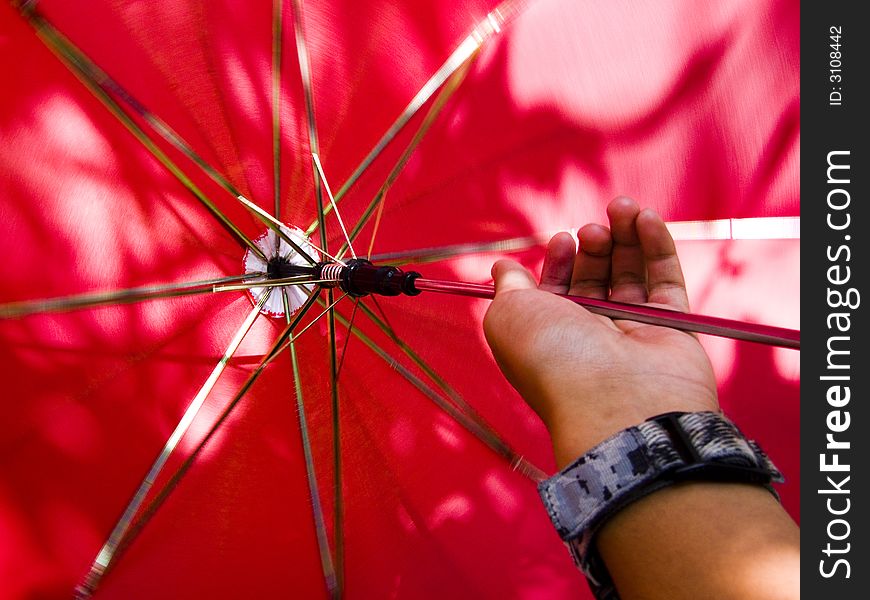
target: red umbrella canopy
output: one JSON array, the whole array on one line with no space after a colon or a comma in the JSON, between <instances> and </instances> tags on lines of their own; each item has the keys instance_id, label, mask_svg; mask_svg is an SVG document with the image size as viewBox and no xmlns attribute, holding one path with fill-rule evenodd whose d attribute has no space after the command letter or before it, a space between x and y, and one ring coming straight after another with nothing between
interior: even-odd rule
<instances>
[{"instance_id":1,"label":"red umbrella canopy","mask_svg":"<svg viewBox=\"0 0 870 600\"><path fill-rule=\"evenodd\" d=\"M0 359L5 417L0 421L0 598L69 597L74 590L99 597L411 597L574 598L586 588L537 499L535 477L555 470L545 429L501 376L481 336L486 301L434 295L357 300L324 291L290 317L261 314L246 289L218 290L247 281L245 255L272 255L275 221L296 244L304 233L321 251L344 256L347 237L357 254L440 278L487 282L490 264L505 252L538 269L548 234L604 219L604 205L619 193L659 210L679 241L695 312L797 328L799 316L799 3L771 0L698 3L418 1L130 2L103 0L79 4L45 0L0 5L0 76L8 83L0 99L0 256ZM723 409L768 451L788 480L780 490L787 510L798 517L798 352L704 337L718 374Z\"/></svg>"}]
</instances>

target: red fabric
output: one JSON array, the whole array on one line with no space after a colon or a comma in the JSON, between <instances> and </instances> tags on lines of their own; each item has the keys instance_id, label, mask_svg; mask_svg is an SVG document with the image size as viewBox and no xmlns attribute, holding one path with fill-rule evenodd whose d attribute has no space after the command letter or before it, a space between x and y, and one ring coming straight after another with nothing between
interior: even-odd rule
<instances>
[{"instance_id":1,"label":"red fabric","mask_svg":"<svg viewBox=\"0 0 870 600\"><path fill-rule=\"evenodd\" d=\"M799 3L790 1L584 3L541 0L489 42L388 195L375 253L492 240L601 222L607 201L616 194L631 195L672 221L799 215ZM252 305L244 294L226 293L0 321L3 415L0 425L0 598L66 597L85 573L142 477ZM1 302L238 274L244 250L64 67L12 7L0 4L0 142ZM548 521L532 485L442 412L356 338L350 338L340 384L345 511L346 591L349 598L575 598L585 586ZM325 596L301 450L288 355L275 361L100 588L97 598ZM271 7L267 2L45 2L38 4L49 20L260 206L272 208ZM335 0L303 4L323 165L336 191L420 87L495 3L477 1L356 2ZM484 301L424 295L380 301L393 327L524 456L551 471L553 464L545 429L499 374L481 335ZM798 241L790 240L681 242L695 312L799 327ZM703 339L719 375L721 405L766 448L788 478L781 490L787 510L798 517L799 354L726 340ZM316 216L307 132L289 1L284 3L282 218L305 229ZM321 321L299 341L302 378L324 507L331 520L332 468L326 329ZM158 485L178 466L271 343L282 323L263 318L257 321ZM355 223L412 134L408 129L390 146L341 203L345 222ZM173 149L167 151L251 238L263 230L249 214ZM418 266L429 277L484 281L495 253ZM415 372L420 372L360 313L354 323ZM518 254L529 267L540 268L540 248ZM330 249L341 244L337 221L329 216ZM371 225L357 246L368 249Z\"/></svg>"}]
</instances>

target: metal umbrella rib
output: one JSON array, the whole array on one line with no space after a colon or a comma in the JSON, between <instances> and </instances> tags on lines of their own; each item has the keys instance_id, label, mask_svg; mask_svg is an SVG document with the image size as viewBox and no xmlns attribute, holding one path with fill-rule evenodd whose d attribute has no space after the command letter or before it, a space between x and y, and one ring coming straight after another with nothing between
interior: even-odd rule
<instances>
[{"instance_id":1,"label":"metal umbrella rib","mask_svg":"<svg viewBox=\"0 0 870 600\"><path fill-rule=\"evenodd\" d=\"M113 306L150 300L211 293L215 291L216 286L223 286L255 278L265 274L259 273L248 273L243 275L236 275L189 282L171 283L118 290L94 292L51 298L12 302L0 304L0 319L18 318L33 314L63 312L103 306Z\"/></svg>"}]
</instances>

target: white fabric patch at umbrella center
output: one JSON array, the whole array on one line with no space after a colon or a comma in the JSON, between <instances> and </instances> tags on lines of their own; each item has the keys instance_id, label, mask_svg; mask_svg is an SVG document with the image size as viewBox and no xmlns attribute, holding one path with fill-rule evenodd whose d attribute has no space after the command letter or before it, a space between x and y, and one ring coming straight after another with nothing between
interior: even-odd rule
<instances>
[{"instance_id":1,"label":"white fabric patch at umbrella center","mask_svg":"<svg viewBox=\"0 0 870 600\"><path fill-rule=\"evenodd\" d=\"M297 311L305 302L313 289L314 284L289 285L278 288L255 287L248 290L249 296L254 304L258 303L263 295L271 288L272 293L261 309L262 313L275 318L282 318ZM303 266L311 266L308 260L289 244L270 229L253 241L262 251L269 260L281 259L290 265ZM320 256L301 229L291 226L281 226L282 232L309 256L315 262L320 261ZM268 273L269 263L249 249L245 252L244 263L245 273ZM267 282L268 278L263 274L262 281ZM286 311L284 297L285 293L287 298Z\"/></svg>"}]
</instances>

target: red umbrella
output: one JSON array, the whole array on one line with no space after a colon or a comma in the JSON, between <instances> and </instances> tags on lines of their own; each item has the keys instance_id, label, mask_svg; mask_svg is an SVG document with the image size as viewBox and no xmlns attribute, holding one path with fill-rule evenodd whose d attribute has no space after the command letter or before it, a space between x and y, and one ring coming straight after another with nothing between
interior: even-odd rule
<instances>
[{"instance_id":1,"label":"red umbrella","mask_svg":"<svg viewBox=\"0 0 870 600\"><path fill-rule=\"evenodd\" d=\"M491 261L507 251L537 269L549 233L604 219L604 205L618 193L660 210L679 241L695 311L787 327L798 326L799 10L796 2L667 3L473 2L91 2L81 5L45 0L0 7L0 73L8 85L0 98L0 180L4 262L0 304L0 362L4 376L0 497L0 597L67 597L75 590L107 597L317 597L342 592L351 597L574 597L584 585L537 499L534 478L554 470L544 427L501 377L484 343L480 323L487 301L434 295L356 300L326 291L286 319L281 290L254 307L249 291L234 289L264 265L275 247L270 218L288 225L283 236L310 253L344 257L346 239L373 262L406 265L430 277L485 282ZM703 339L719 375L721 405L771 456L789 480L781 490L787 510L798 516L798 353L726 339Z\"/></svg>"}]
</instances>

